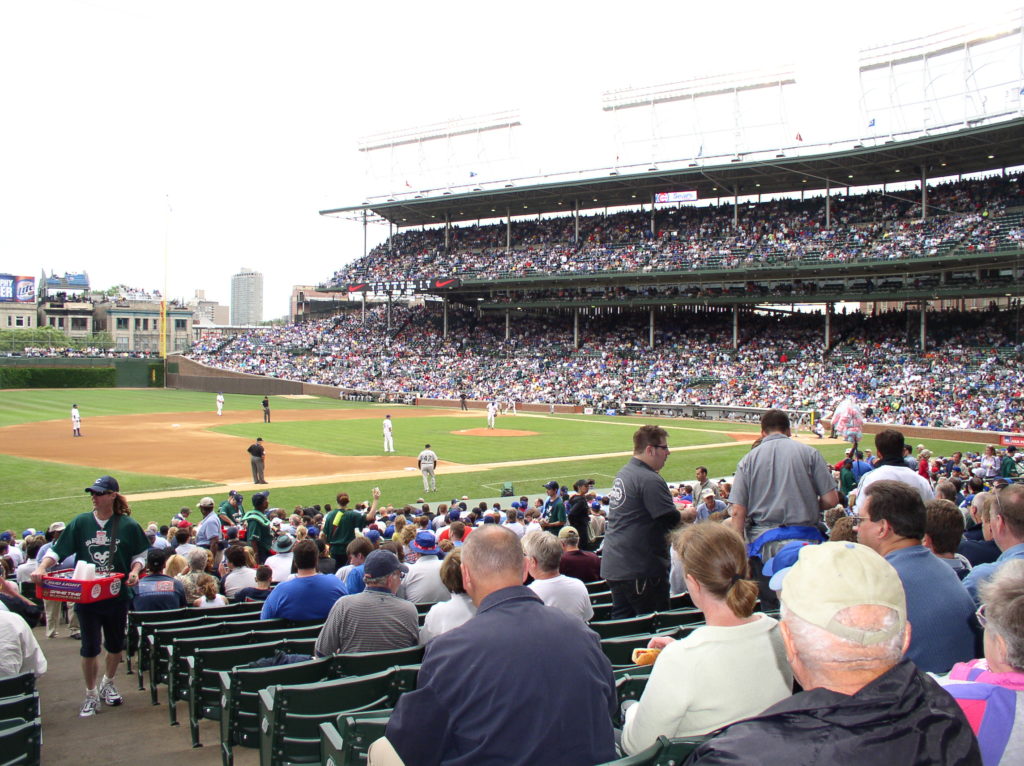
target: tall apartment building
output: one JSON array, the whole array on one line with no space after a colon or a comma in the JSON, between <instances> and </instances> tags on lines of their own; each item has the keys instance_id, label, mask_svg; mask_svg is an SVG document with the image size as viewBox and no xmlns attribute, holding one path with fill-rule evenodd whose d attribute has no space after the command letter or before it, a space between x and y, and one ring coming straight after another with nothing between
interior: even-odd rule
<instances>
[{"instance_id":1,"label":"tall apartment building","mask_svg":"<svg viewBox=\"0 0 1024 766\"><path fill-rule=\"evenodd\" d=\"M259 272L243 267L240 272L232 277L231 306L231 324L235 326L257 324L263 320L263 275Z\"/></svg>"}]
</instances>

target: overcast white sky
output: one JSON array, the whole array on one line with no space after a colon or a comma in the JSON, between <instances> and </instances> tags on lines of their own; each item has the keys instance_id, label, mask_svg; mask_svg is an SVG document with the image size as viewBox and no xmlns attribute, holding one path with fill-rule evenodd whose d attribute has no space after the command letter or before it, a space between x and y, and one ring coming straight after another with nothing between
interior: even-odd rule
<instances>
[{"instance_id":1,"label":"overcast white sky","mask_svg":"<svg viewBox=\"0 0 1024 766\"><path fill-rule=\"evenodd\" d=\"M245 265L265 273L265 318L284 316L292 284L316 284L363 251L361 225L317 215L320 209L355 204L387 189L367 176L355 141L369 134L513 108L522 112L521 175L610 165L615 151L591 124L601 118L600 95L604 89L679 81L695 75L793 65L812 99L794 106L791 117L808 142L846 135L844 110L856 108L856 52L861 47L902 40L964 23L1019 2L736 2L387 2L183 0L0 0L0 272L38 276L41 271L87 271L97 289L120 283L146 289L163 289L165 236L169 254L168 295L188 299L198 287L225 304L230 299L230 277ZM370 229L370 246L386 237L386 227Z\"/></svg>"}]
</instances>

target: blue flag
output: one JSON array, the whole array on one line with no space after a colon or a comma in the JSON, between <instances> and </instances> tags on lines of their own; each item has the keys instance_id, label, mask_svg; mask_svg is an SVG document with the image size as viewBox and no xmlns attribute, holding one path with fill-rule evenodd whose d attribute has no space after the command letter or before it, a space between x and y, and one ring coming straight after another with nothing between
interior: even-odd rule
<instances>
[{"instance_id":1,"label":"blue flag","mask_svg":"<svg viewBox=\"0 0 1024 766\"><path fill-rule=\"evenodd\" d=\"M869 121L868 125L869 129L871 127L875 127L877 121L873 118Z\"/></svg>"}]
</instances>

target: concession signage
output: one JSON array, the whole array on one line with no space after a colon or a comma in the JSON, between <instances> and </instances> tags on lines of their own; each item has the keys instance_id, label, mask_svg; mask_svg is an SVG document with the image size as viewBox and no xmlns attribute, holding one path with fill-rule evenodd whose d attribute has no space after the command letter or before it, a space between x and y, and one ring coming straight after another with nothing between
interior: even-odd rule
<instances>
[{"instance_id":1,"label":"concession signage","mask_svg":"<svg viewBox=\"0 0 1024 766\"><path fill-rule=\"evenodd\" d=\"M439 277L426 279L367 282L347 285L347 292L352 293L361 292L384 293L408 293L429 292L438 290L451 289L461 286L461 280L454 278Z\"/></svg>"}]
</instances>

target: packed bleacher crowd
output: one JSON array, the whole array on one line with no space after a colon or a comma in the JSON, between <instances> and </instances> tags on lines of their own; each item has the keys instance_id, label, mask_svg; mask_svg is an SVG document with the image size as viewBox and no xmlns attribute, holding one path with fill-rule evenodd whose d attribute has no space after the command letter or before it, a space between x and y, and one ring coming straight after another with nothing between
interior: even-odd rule
<instances>
[{"instance_id":1,"label":"packed bleacher crowd","mask_svg":"<svg viewBox=\"0 0 1024 766\"><path fill-rule=\"evenodd\" d=\"M277 328L258 328L214 345L197 344L190 356L200 362L224 369L380 393L445 399L510 400L529 403L569 403L606 409L621 408L626 401L768 407L828 412L848 393L856 398L869 420L887 423L1012 431L1024 429L1022 350L1015 337L1016 317L1009 311L928 313L929 350L921 354L906 312L876 315L842 314L832 317L833 346L825 353L821 315L772 316L743 314L739 349L732 350L732 313L723 311L680 311L657 319L654 349L647 348L646 316L620 315L580 320L580 349L573 349L572 324L561 318L515 315L510 339L505 341L504 318L449 311L449 338L443 338L438 309L394 306L388 331L386 308L369 309L365 325L359 312Z\"/></svg>"},{"instance_id":2,"label":"packed bleacher crowd","mask_svg":"<svg viewBox=\"0 0 1024 766\"><path fill-rule=\"evenodd\" d=\"M578 241L572 217L512 222L510 239L504 223L449 228L446 241L444 228L401 232L334 274L329 284L338 285L368 281L454 276L470 279L488 279L535 274L580 274L614 271L651 271L719 268L746 268L803 261L843 262L936 256L956 249L971 252L1021 245L1019 218L1001 219L1003 212L1022 203L1021 175L946 183L929 188L929 215L922 220L920 194L913 191L832 197L827 227L824 199L774 201L740 206L735 226L732 204L656 210L653 228L650 213L641 210L580 218Z\"/></svg>"},{"instance_id":3,"label":"packed bleacher crowd","mask_svg":"<svg viewBox=\"0 0 1024 766\"><path fill-rule=\"evenodd\" d=\"M142 576L135 588L130 622L142 631L149 611L166 627L151 638L150 664L179 627L162 616L231 614L231 601L256 607L270 643L212 644L210 650L260 658L225 671L236 685L279 684L258 718L225 686L209 704L231 724L222 728L231 745L260 746L266 760L322 758L331 737L308 740L282 701L293 692L309 695L298 715L331 722L343 711L377 722L369 763L469 763L494 758L594 765L625 755L690 757L687 762L861 763L866 756L912 763L1007 764L1019 762L1024 695L1024 463L1013 449L934 455L924 443L913 448L893 429L875 435L873 452L860 443L834 465L790 437L789 419L776 409L763 415L761 437L728 480L714 481L698 466L694 480L668 486L659 475L669 458L668 433L652 425L635 432L633 455L606 496L590 481L544 484L545 496L492 502L387 503L380 488L360 503L343 491L324 506L271 508L268 492L207 499L143 528L127 517L121 522L145 536L129 559ZM36 530L0 533L5 623L43 620L49 637L62 626L58 601L43 611L17 587L50 566L72 567L83 516ZM377 668L400 655L410 663L408 685L388 693L387 709L358 714L359 683L379 691L379 681L335 674L333 662ZM47 664L35 637L18 627L16 651L0 637L4 673L44 673ZM499 641L473 685L451 685L451 672L466 667L489 636ZM88 694L82 716L125 701L106 675L93 704ZM551 706L576 711L574 727L547 724ZM93 486L120 497L116 479L103 477ZM173 651L164 675L150 671L151 685L175 673ZM422 750L423 724L431 724L431 749ZM522 738L511 723L531 724L531 737ZM255 627L239 620L239 641Z\"/></svg>"}]
</instances>

